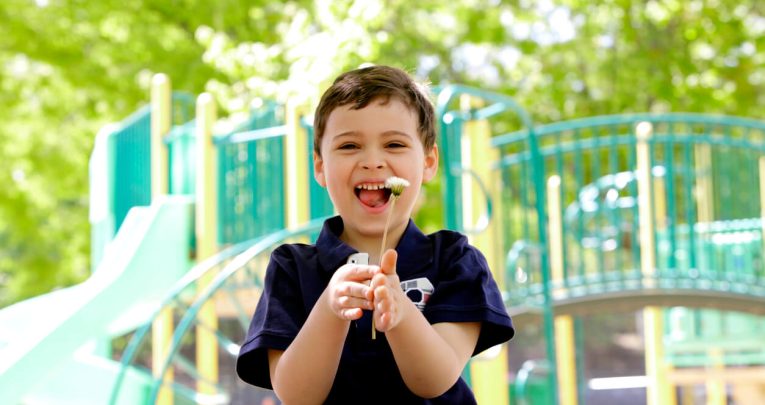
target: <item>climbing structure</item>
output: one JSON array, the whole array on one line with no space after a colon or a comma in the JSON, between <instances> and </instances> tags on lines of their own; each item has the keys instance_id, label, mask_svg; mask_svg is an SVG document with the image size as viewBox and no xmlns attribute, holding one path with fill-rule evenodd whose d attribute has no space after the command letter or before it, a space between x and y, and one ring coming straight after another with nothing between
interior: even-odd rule
<instances>
[{"instance_id":1,"label":"climbing structure","mask_svg":"<svg viewBox=\"0 0 765 405\"><path fill-rule=\"evenodd\" d=\"M762 213L765 178L765 122L734 117L687 114L636 114L595 117L535 126L524 111L510 99L476 89L453 87L444 89L438 97L444 135L442 144L450 178L444 184L448 195L462 195L463 199L447 200L451 226L467 231L477 221L461 216L477 194L491 236L483 250L497 253L493 266L504 269L507 305L518 325L540 318L545 332L546 361L536 363L548 386L555 386L560 404L582 403L581 351L577 350L577 315L637 310L643 321L647 401L654 404L672 404L679 399L694 402L690 387L701 384L708 403L726 403L726 396L736 397L737 403L758 403L765 400L763 341L765 302L765 266L763 262ZM519 402L535 402L525 394L526 378L518 380ZM478 153L464 150L479 141ZM543 396L536 401L553 401Z\"/></svg>"},{"instance_id":2,"label":"climbing structure","mask_svg":"<svg viewBox=\"0 0 765 405\"><path fill-rule=\"evenodd\" d=\"M691 387L702 384L707 402L723 404L729 395L739 403L765 402L765 320L765 263L763 259L763 201L765 197L765 122L733 117L686 114L639 114L596 117L536 126L522 107L506 96L460 86L434 88L440 137L443 226L465 232L487 257L518 329L537 324L544 339L542 355L518 368L509 366L507 344L476 355L464 373L481 403L582 404L585 390L581 342L588 332L579 327L579 316L629 310L641 321L645 356L645 396L651 404L670 404L691 399ZM85 291L67 313L40 313L40 306L29 301L0 311L0 331L31 315L48 317L50 327L23 346L23 352L0 363L0 396L5 404L27 401L94 403L258 403L274 394L242 383L234 374L235 358L258 299L268 257L278 244L311 241L332 209L326 193L311 179L312 127L306 118L308 106L263 104L235 128L219 130L212 97L172 94L168 77L156 77L151 104L123 122L102 130L91 164L93 224L94 276L76 291ZM3 333L0 352L20 347L18 335ZM48 306L74 301L56 293L35 300ZM67 352L55 352L48 336L68 336ZM87 370L102 383L78 382L72 370Z\"/></svg>"}]
</instances>

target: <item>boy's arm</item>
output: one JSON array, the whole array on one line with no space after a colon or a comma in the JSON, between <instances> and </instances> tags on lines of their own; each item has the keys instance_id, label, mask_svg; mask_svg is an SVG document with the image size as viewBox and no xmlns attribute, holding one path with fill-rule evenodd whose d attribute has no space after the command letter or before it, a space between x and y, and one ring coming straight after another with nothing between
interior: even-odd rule
<instances>
[{"instance_id":1,"label":"boy's arm","mask_svg":"<svg viewBox=\"0 0 765 405\"><path fill-rule=\"evenodd\" d=\"M346 265L338 269L327 287L315 304L306 321L293 341L285 351L277 350L268 350L269 367L272 386L278 398L284 403L289 404L312 403L321 404L328 395L334 380L351 320L359 318L363 309L371 309L371 304L366 297L371 295L370 288L361 282L370 278L372 274L372 268L367 266Z\"/></svg>"},{"instance_id":2,"label":"boy's arm","mask_svg":"<svg viewBox=\"0 0 765 405\"><path fill-rule=\"evenodd\" d=\"M386 332L386 336L403 379L409 389L417 395L426 398L438 397L453 386L461 374L476 345L480 330L480 322L460 323L440 323L431 325L410 300L411 307L409 314L393 329Z\"/></svg>"},{"instance_id":3,"label":"boy's arm","mask_svg":"<svg viewBox=\"0 0 765 405\"><path fill-rule=\"evenodd\" d=\"M420 311L399 287L399 280L395 273L396 253L390 249L383 257L381 269L383 273L374 277L372 284L375 289L375 305L377 328L385 332L399 370L406 385L416 395L426 398L432 398L441 395L455 384L475 348L480 331L480 322L452 323L448 322L431 325Z\"/></svg>"},{"instance_id":4,"label":"boy's arm","mask_svg":"<svg viewBox=\"0 0 765 405\"><path fill-rule=\"evenodd\" d=\"M330 391L337 369L350 322L338 319L320 302L325 301L326 291L317 302L299 333L286 351L272 350L268 351L270 372L273 389L279 399L286 404L312 403L321 404Z\"/></svg>"}]
</instances>

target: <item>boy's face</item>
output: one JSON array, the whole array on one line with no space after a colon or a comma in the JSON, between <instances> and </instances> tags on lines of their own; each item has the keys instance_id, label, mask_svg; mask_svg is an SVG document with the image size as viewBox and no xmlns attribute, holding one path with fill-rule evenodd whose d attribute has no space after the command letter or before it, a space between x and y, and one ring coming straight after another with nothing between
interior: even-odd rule
<instances>
[{"instance_id":1,"label":"boy's face","mask_svg":"<svg viewBox=\"0 0 765 405\"><path fill-rule=\"evenodd\" d=\"M390 202L390 191L382 187L387 178L394 176L409 180L410 186L406 187L396 203L389 231L404 230L417 199L422 183L429 180L435 175L438 164L438 155L436 146L425 152L417 130L418 118L414 112L398 99L392 98L387 101L374 100L361 110L350 109L350 105L341 106L332 111L329 116L320 146L321 156L314 155L315 178L322 186L327 187L331 200L344 221L345 233L352 237L382 237Z\"/></svg>"}]
</instances>

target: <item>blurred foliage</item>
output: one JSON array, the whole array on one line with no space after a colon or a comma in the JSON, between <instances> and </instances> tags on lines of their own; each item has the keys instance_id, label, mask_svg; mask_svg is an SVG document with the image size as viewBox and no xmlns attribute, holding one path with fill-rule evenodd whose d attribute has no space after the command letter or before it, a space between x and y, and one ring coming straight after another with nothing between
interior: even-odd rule
<instances>
[{"instance_id":1,"label":"blurred foliage","mask_svg":"<svg viewBox=\"0 0 765 405\"><path fill-rule=\"evenodd\" d=\"M311 104L332 78L342 71L366 62L397 65L434 84L463 83L511 95L527 108L537 123L598 114L646 111L688 111L760 117L765 95L765 3L753 0L548 1L454 0L450 1L362 0L237 1L233 0L5 0L0 3L0 192L0 306L83 279L88 275L87 164L95 133L104 124L122 119L148 100L148 84L154 72L168 73L175 89L198 93L207 89L215 95L226 114L245 113L254 100L297 98Z\"/></svg>"}]
</instances>

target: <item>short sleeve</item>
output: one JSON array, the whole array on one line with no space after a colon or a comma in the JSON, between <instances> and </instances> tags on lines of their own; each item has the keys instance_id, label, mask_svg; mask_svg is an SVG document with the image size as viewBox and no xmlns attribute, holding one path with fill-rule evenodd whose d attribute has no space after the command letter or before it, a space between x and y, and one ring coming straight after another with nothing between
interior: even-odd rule
<instances>
[{"instance_id":1,"label":"short sleeve","mask_svg":"<svg viewBox=\"0 0 765 405\"><path fill-rule=\"evenodd\" d=\"M273 252L267 267L263 291L250 324L248 332L237 359L236 368L237 373L242 380L248 383L265 388L272 389L268 360L268 349L285 350L294 339L307 316L305 312L296 273L295 262L289 250L283 246Z\"/></svg>"},{"instance_id":2,"label":"short sleeve","mask_svg":"<svg viewBox=\"0 0 765 405\"><path fill-rule=\"evenodd\" d=\"M511 339L514 334L512 322L505 308L501 293L481 252L467 242L465 235L454 234L459 236L449 244L442 256L437 283L433 293L424 309L424 314L430 323L449 322L481 322L481 330L474 354L478 354L488 348Z\"/></svg>"}]
</instances>

